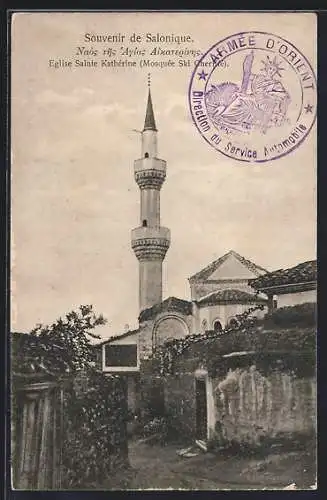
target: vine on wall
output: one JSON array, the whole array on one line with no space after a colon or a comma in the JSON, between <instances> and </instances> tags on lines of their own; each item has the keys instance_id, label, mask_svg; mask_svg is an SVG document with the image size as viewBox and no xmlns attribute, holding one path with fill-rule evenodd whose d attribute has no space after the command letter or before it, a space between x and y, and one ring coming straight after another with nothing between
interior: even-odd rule
<instances>
[{"instance_id":1,"label":"vine on wall","mask_svg":"<svg viewBox=\"0 0 327 500\"><path fill-rule=\"evenodd\" d=\"M222 358L224 355L234 352L247 352L249 356L253 352L253 360L260 366L273 368L277 367L298 372L301 364L303 373L311 371L315 363L316 339L316 321L315 304L302 304L297 306L278 309L272 313L266 315L264 320L255 317L254 313L265 306L259 305L250 308L242 314L237 316L237 325L229 326L220 332L210 331L200 334L190 335L184 338L167 341L153 352L152 361L153 366L162 376L174 373L178 357L184 354L189 356L193 355L213 373L220 369L225 370L227 366L239 366L243 363L248 364L249 357Z\"/></svg>"},{"instance_id":2,"label":"vine on wall","mask_svg":"<svg viewBox=\"0 0 327 500\"><path fill-rule=\"evenodd\" d=\"M221 331L208 330L200 334L189 335L181 339L175 339L167 341L161 346L157 347L153 352L152 359L156 363L159 368L159 373L162 375L173 373L175 359L192 346L200 343L204 343L208 344L217 339L231 334L233 332L237 332L244 333L250 329L253 329L257 322L257 318L253 315L256 311L263 310L264 306L263 303L250 308L241 314L235 316L237 323L232 325L229 325Z\"/></svg>"}]
</instances>

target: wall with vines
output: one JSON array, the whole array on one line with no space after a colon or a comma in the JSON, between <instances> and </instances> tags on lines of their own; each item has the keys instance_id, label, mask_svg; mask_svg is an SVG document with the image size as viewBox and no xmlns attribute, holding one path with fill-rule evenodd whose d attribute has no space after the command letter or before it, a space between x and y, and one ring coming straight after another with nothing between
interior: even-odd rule
<instances>
[{"instance_id":1,"label":"wall with vines","mask_svg":"<svg viewBox=\"0 0 327 500\"><path fill-rule=\"evenodd\" d=\"M265 440L295 439L295 436L313 436L315 432L316 397L315 393L316 339L316 304L302 304L304 305L279 309L261 320L253 316L254 309L250 309L238 317L238 326L226 329L220 333L209 331L199 335L169 342L156 351L147 365L147 383L151 384L149 375L160 379L164 389L165 411L172 427L189 439L194 438L196 433L195 382L194 373L198 367L207 370L213 392L214 406L211 410L214 414L212 419L215 423L210 430L211 437L221 444L234 442L256 446Z\"/></svg>"}]
</instances>

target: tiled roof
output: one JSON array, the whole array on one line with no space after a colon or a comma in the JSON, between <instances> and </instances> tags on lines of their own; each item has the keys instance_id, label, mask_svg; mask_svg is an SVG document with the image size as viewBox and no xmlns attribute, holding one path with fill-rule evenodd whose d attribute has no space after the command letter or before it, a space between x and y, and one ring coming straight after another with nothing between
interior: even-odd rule
<instances>
[{"instance_id":1,"label":"tiled roof","mask_svg":"<svg viewBox=\"0 0 327 500\"><path fill-rule=\"evenodd\" d=\"M140 313L139 318L140 322L149 320L153 318L157 315L163 312L168 311L174 311L179 312L186 315L192 315L192 303L189 301L181 299L174 297L169 297L162 302L144 310Z\"/></svg>"},{"instance_id":2,"label":"tiled roof","mask_svg":"<svg viewBox=\"0 0 327 500\"><path fill-rule=\"evenodd\" d=\"M249 269L251 271L259 277L262 273L267 273L267 270L255 264L249 260L239 254L233 250L231 250L225 254L221 257L211 263L203 269L189 278L189 281L205 280L225 261L229 256L233 256Z\"/></svg>"},{"instance_id":3,"label":"tiled roof","mask_svg":"<svg viewBox=\"0 0 327 500\"><path fill-rule=\"evenodd\" d=\"M263 289L272 287L276 286L297 284L304 283L315 282L317 279L317 260L312 260L299 264L294 267L286 269L282 269L271 272L265 275L255 279L249 280L250 285L257 289Z\"/></svg>"},{"instance_id":4,"label":"tiled roof","mask_svg":"<svg viewBox=\"0 0 327 500\"><path fill-rule=\"evenodd\" d=\"M241 290L235 289L227 289L213 292L201 298L197 302L200 306L207 305L213 305L221 303L231 303L235 304L246 303L262 303L266 302L266 299L261 298L255 295Z\"/></svg>"},{"instance_id":5,"label":"tiled roof","mask_svg":"<svg viewBox=\"0 0 327 500\"><path fill-rule=\"evenodd\" d=\"M94 345L95 348L99 346L101 346L106 343L109 343L115 340L124 338L130 336L139 332L139 329L134 329L136 330L130 330L121 334L116 335L108 338Z\"/></svg>"}]
</instances>

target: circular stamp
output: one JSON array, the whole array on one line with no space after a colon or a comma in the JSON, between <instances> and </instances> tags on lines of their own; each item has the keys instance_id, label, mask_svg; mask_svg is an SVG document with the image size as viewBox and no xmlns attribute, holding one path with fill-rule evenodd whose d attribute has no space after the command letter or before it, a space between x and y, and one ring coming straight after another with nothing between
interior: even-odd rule
<instances>
[{"instance_id":1,"label":"circular stamp","mask_svg":"<svg viewBox=\"0 0 327 500\"><path fill-rule=\"evenodd\" d=\"M315 74L308 60L292 43L276 35L255 31L234 34L218 42L206 52L198 62L192 74L189 90L189 104L193 121L202 136L210 145L223 154L236 160L248 162L267 162L287 155L299 146L308 135L316 119L317 95L317 87Z\"/></svg>"}]
</instances>

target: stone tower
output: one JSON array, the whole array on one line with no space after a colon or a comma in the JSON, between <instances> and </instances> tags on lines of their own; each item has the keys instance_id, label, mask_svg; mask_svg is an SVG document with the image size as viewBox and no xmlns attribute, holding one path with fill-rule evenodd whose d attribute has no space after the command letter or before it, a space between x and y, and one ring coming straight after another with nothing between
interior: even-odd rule
<instances>
[{"instance_id":1,"label":"stone tower","mask_svg":"<svg viewBox=\"0 0 327 500\"><path fill-rule=\"evenodd\" d=\"M139 307L141 311L162 301L162 263L170 244L170 229L160 226L160 190L166 176L166 162L157 157L157 132L153 109L150 86L149 81L148 97L144 127L141 135L142 139L141 158L134 161L134 177L140 189L140 226L132 230L131 239L132 247L139 262Z\"/></svg>"}]
</instances>

